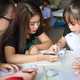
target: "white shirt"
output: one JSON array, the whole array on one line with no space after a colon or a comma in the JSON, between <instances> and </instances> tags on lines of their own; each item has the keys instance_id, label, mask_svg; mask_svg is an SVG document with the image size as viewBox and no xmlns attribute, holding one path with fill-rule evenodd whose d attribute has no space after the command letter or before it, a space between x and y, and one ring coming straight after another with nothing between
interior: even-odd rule
<instances>
[{"instance_id":1,"label":"white shirt","mask_svg":"<svg viewBox=\"0 0 80 80\"><path fill-rule=\"evenodd\" d=\"M68 34L65 36L65 38L67 43L69 47L72 51L79 51L80 53L80 34L72 32Z\"/></svg>"}]
</instances>

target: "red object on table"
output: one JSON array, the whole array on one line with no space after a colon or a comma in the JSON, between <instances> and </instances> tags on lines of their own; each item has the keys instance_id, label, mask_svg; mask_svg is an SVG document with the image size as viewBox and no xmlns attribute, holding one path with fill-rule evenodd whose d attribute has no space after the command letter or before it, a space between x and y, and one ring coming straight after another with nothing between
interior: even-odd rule
<instances>
[{"instance_id":1,"label":"red object on table","mask_svg":"<svg viewBox=\"0 0 80 80\"><path fill-rule=\"evenodd\" d=\"M21 77L10 77L5 80L25 80Z\"/></svg>"}]
</instances>

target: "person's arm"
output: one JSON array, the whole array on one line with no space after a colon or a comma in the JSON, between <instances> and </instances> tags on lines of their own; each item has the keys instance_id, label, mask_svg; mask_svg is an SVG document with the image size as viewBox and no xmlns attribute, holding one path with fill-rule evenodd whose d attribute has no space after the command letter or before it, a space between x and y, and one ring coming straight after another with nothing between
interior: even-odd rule
<instances>
[{"instance_id":1,"label":"person's arm","mask_svg":"<svg viewBox=\"0 0 80 80\"><path fill-rule=\"evenodd\" d=\"M73 63L72 66L75 72L75 73L80 75L80 57L77 57Z\"/></svg>"},{"instance_id":2,"label":"person's arm","mask_svg":"<svg viewBox=\"0 0 80 80\"><path fill-rule=\"evenodd\" d=\"M49 49L51 51L58 51L63 48L66 44L65 36L69 33L71 32L67 24L66 23L65 28L63 34L63 36L59 39L57 43L53 44Z\"/></svg>"},{"instance_id":3,"label":"person's arm","mask_svg":"<svg viewBox=\"0 0 80 80\"><path fill-rule=\"evenodd\" d=\"M61 49L66 45L66 41L64 36L62 36L56 44L58 47L59 45L60 50Z\"/></svg>"},{"instance_id":4,"label":"person's arm","mask_svg":"<svg viewBox=\"0 0 80 80\"><path fill-rule=\"evenodd\" d=\"M27 55L19 54L17 53L16 55L15 48L10 46L6 46L5 49L5 53L6 59L8 63L13 63L17 64L26 63L38 61L44 61L42 60L50 61L54 61L52 62L59 60L59 57L55 55L51 56L53 55L40 55L42 54L38 55L39 54L35 55Z\"/></svg>"},{"instance_id":5,"label":"person's arm","mask_svg":"<svg viewBox=\"0 0 80 80\"><path fill-rule=\"evenodd\" d=\"M66 42L64 37L62 36L57 43L56 43L49 48L50 51L55 51L56 52L63 48L65 46Z\"/></svg>"},{"instance_id":6,"label":"person's arm","mask_svg":"<svg viewBox=\"0 0 80 80\"><path fill-rule=\"evenodd\" d=\"M34 61L32 60L37 61L37 56L32 57L32 56L25 55L18 53L17 54L15 48L10 46L6 46L5 49L5 53L6 59L8 63L17 63L15 64L24 63L31 62Z\"/></svg>"},{"instance_id":7,"label":"person's arm","mask_svg":"<svg viewBox=\"0 0 80 80\"><path fill-rule=\"evenodd\" d=\"M29 50L29 54L34 55L35 54L39 54L39 51L42 50L47 50L52 44L52 42L49 38L45 33L42 33L42 34L38 36L38 40L39 39L41 43L39 44L33 45Z\"/></svg>"},{"instance_id":8,"label":"person's arm","mask_svg":"<svg viewBox=\"0 0 80 80\"><path fill-rule=\"evenodd\" d=\"M16 72L20 70L21 69L20 66L14 64L2 63L0 65L0 69L4 69L9 70L16 71Z\"/></svg>"},{"instance_id":9,"label":"person's arm","mask_svg":"<svg viewBox=\"0 0 80 80\"><path fill-rule=\"evenodd\" d=\"M13 80L11 79L15 80L15 77L12 76L17 76L19 78L20 76L20 80L22 77L22 79L27 80L34 80L36 76L37 72L37 69L31 68L30 68L26 69L28 68L24 69L20 66L13 64L9 64L4 63L0 64L0 69L1 73L5 74L5 76L0 75L0 80ZM11 73L8 75L4 72ZM11 75L10 76L10 74L11 74Z\"/></svg>"},{"instance_id":10,"label":"person's arm","mask_svg":"<svg viewBox=\"0 0 80 80\"><path fill-rule=\"evenodd\" d=\"M48 49L52 44L52 42L48 36L44 33L42 33L39 37L38 35L38 39L39 39L41 43L36 45L35 46L40 50Z\"/></svg>"}]
</instances>

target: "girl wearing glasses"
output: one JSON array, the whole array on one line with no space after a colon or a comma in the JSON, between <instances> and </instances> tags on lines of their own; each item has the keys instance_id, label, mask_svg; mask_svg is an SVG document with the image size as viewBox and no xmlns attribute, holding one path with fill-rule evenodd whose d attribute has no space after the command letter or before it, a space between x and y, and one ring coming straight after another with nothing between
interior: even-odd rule
<instances>
[{"instance_id":1,"label":"girl wearing glasses","mask_svg":"<svg viewBox=\"0 0 80 80\"><path fill-rule=\"evenodd\" d=\"M18 7L17 12L18 15L16 20L18 21L12 26L15 26L14 33L14 34L10 36L6 44L5 49L5 53L7 62L12 63L18 63L16 64L23 63L32 62L45 60L50 61L54 61L58 60L58 57L57 56L47 55L38 54L40 49L41 50L47 49L51 46L52 42L49 38L44 31L43 26L44 26L42 21L42 17L39 9L37 9L33 6L28 5L30 4L23 3L19 3L17 9ZM36 44L35 41L37 39L41 42Z\"/></svg>"}]
</instances>

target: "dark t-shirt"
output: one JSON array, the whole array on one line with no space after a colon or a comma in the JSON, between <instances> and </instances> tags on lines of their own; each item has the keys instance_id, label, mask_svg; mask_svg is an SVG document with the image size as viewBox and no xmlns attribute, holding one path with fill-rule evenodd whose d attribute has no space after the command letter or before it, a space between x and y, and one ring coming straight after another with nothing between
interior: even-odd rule
<instances>
[{"instance_id":1,"label":"dark t-shirt","mask_svg":"<svg viewBox=\"0 0 80 80\"><path fill-rule=\"evenodd\" d=\"M1 36L0 37L0 63L5 63L6 62L5 58L4 47L5 44L8 37L7 37L3 35Z\"/></svg>"},{"instance_id":2,"label":"dark t-shirt","mask_svg":"<svg viewBox=\"0 0 80 80\"><path fill-rule=\"evenodd\" d=\"M0 36L0 63L5 63L6 62L4 50L4 47L9 37L12 32L13 28L8 26L10 28L6 29L6 31L1 35ZM11 21L10 25L13 24Z\"/></svg>"},{"instance_id":3,"label":"dark t-shirt","mask_svg":"<svg viewBox=\"0 0 80 80\"><path fill-rule=\"evenodd\" d=\"M21 50L19 48L19 40L20 42L19 37L20 32L19 31L19 27L16 27L14 30L14 34L9 37L6 43L6 47L7 45L10 46L11 46L15 48L16 49L16 53L19 53L24 54L26 50L28 50L32 44L35 44L33 43L36 38L44 32L44 28L41 26L40 26L35 34L31 34L30 39L26 39L26 41L25 48Z\"/></svg>"},{"instance_id":4,"label":"dark t-shirt","mask_svg":"<svg viewBox=\"0 0 80 80\"><path fill-rule=\"evenodd\" d=\"M0 63L5 63L6 61L5 59L4 48L1 40L0 45Z\"/></svg>"}]
</instances>

